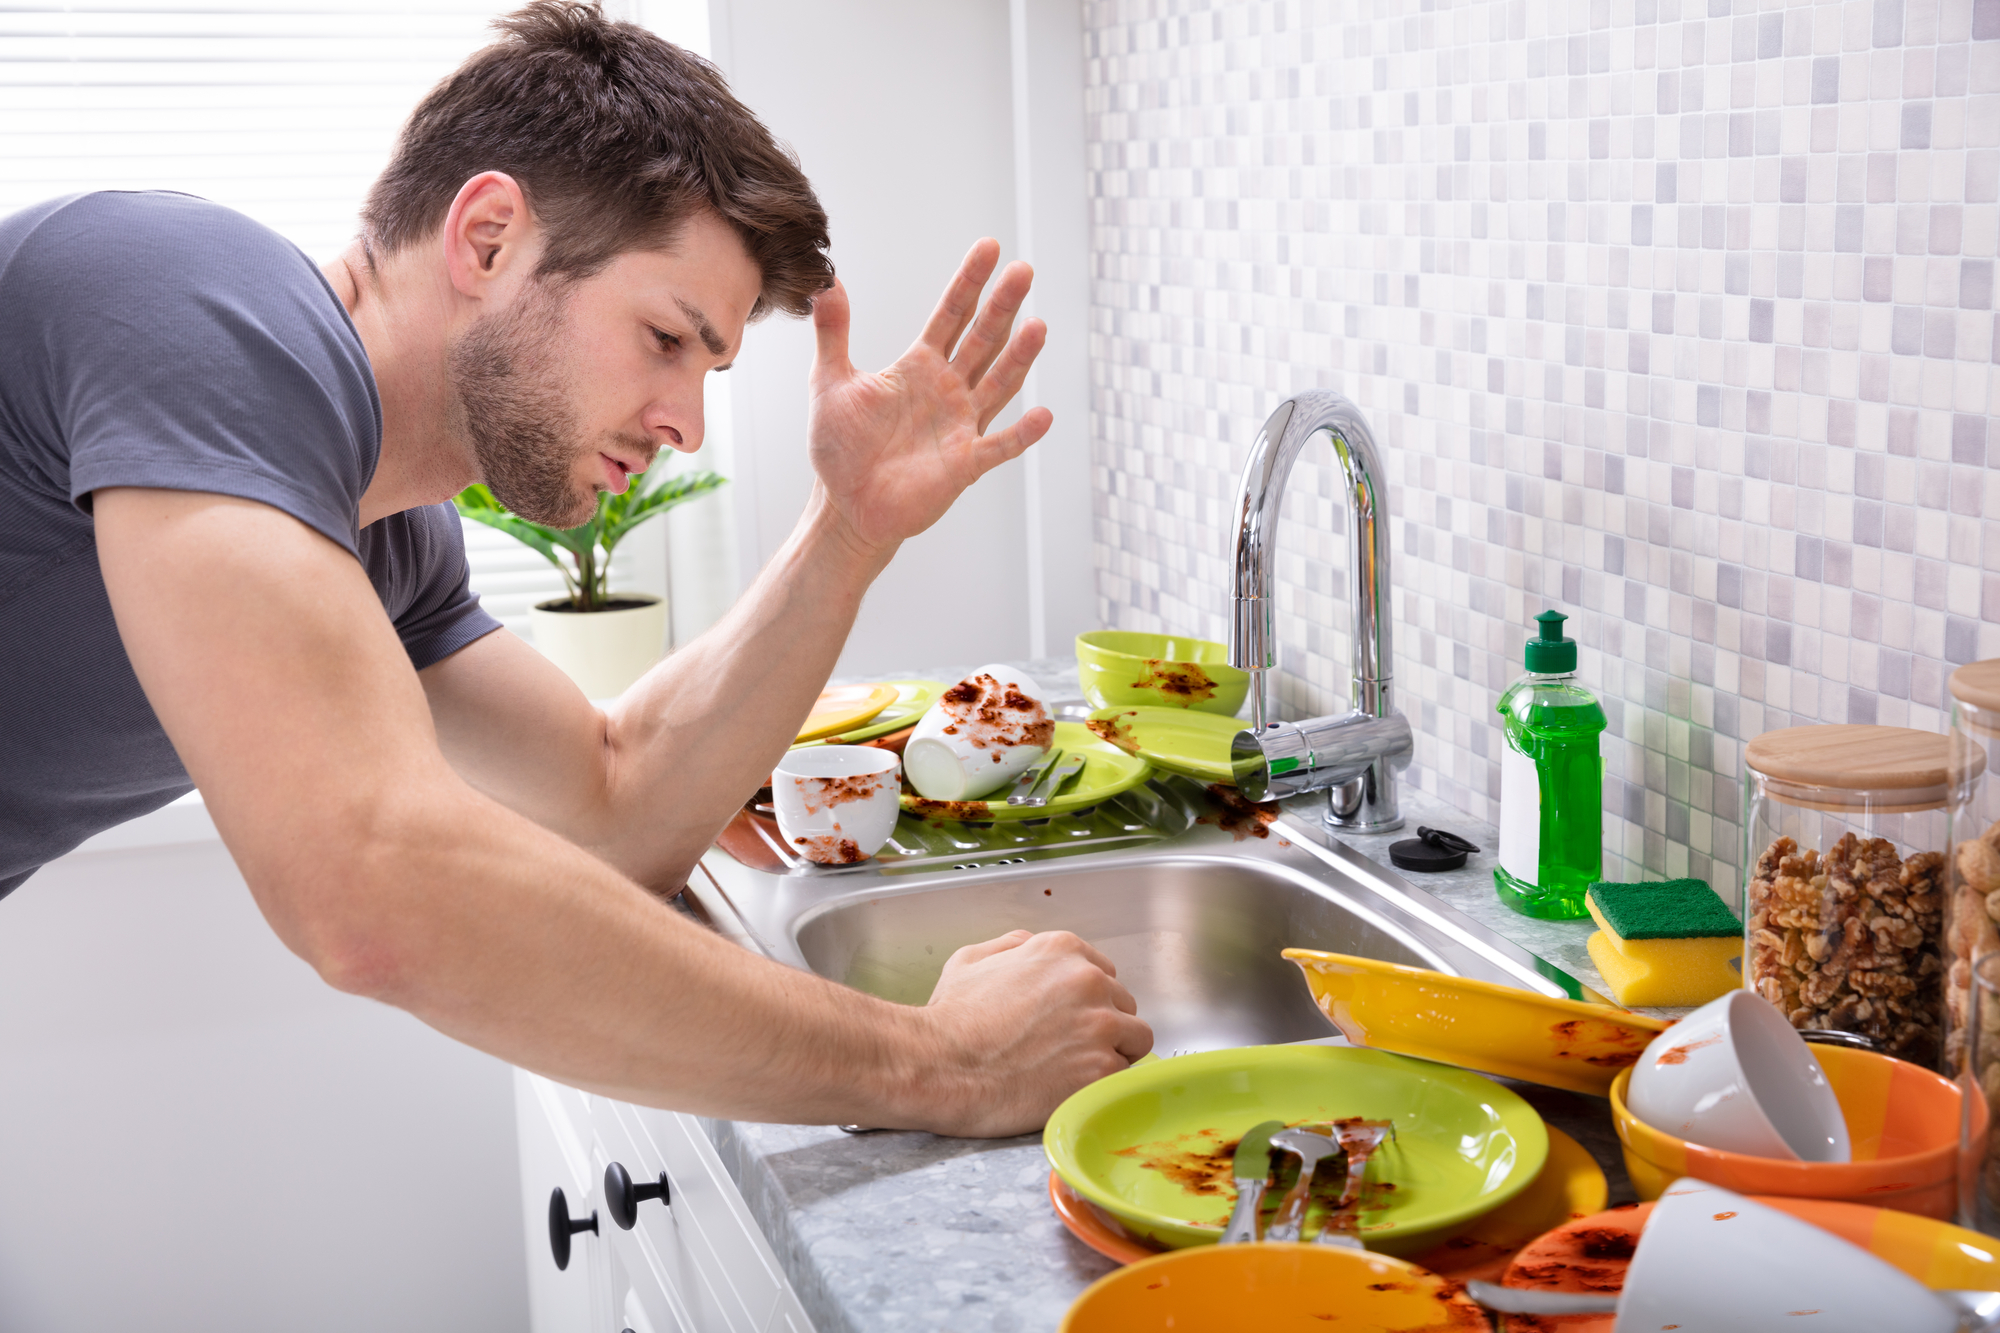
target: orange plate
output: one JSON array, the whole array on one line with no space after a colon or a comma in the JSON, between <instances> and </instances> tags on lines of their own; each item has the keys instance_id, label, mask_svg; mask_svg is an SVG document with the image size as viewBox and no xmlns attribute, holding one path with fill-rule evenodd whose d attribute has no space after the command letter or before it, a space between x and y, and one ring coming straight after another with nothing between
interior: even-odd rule
<instances>
[{"instance_id":1,"label":"orange plate","mask_svg":"<svg viewBox=\"0 0 2000 1333\"><path fill-rule=\"evenodd\" d=\"M1108 1274L1089 1287L1070 1308L1060 1327L1061 1333L1236 1333L1247 1328L1263 1333L1320 1333L1330 1327L1375 1333L1485 1333L1489 1327L1483 1310L1454 1282L1402 1260L1370 1252L1313 1245L1268 1243L1255 1245L1199 1246L1151 1257Z\"/></svg>"},{"instance_id":2,"label":"orange plate","mask_svg":"<svg viewBox=\"0 0 2000 1333\"><path fill-rule=\"evenodd\" d=\"M1688 1176L1746 1194L1832 1199L1890 1207L1939 1219L1951 1217L1956 1205L1956 1163L1960 1131L1961 1099L1958 1087L1950 1080L1919 1066L1883 1055L1834 1046L1811 1046L1844 1113L1852 1141L1852 1160L1844 1163L1806 1163L1730 1153L1691 1143L1638 1121L1624 1100L1630 1071L1622 1071L1611 1087L1611 1112L1634 1188L1642 1199L1656 1198L1673 1180Z\"/></svg>"},{"instance_id":3,"label":"orange plate","mask_svg":"<svg viewBox=\"0 0 2000 1333\"><path fill-rule=\"evenodd\" d=\"M1606 1179L1586 1149L1561 1131L1549 1126L1549 1155L1542 1172L1522 1193L1502 1207L1470 1223L1463 1232L1413 1260L1425 1269L1462 1280L1477 1278L1495 1281L1522 1245L1567 1220L1599 1211L1609 1194ZM1132 1234L1115 1219L1074 1192L1052 1170L1048 1188L1054 1210L1072 1234L1095 1251L1124 1265L1165 1252Z\"/></svg>"},{"instance_id":4,"label":"orange plate","mask_svg":"<svg viewBox=\"0 0 2000 1333\"><path fill-rule=\"evenodd\" d=\"M1885 1260L1933 1289L1993 1289L2000 1276L2000 1242L1939 1221L1889 1209L1835 1201L1752 1195L1755 1200L1827 1230ZM1621 1292L1628 1261L1654 1205L1650 1202L1624 1206L1565 1224L1523 1248L1508 1269L1502 1285L1520 1288L1610 1295ZM1615 1315L1555 1316L1502 1316L1503 1333L1613 1333Z\"/></svg>"}]
</instances>

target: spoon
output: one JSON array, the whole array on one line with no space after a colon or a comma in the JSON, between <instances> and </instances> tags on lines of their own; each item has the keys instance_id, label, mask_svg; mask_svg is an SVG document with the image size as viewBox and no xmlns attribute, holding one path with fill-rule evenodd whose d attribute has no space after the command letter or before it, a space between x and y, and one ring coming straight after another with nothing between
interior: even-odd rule
<instances>
[{"instance_id":1,"label":"spoon","mask_svg":"<svg viewBox=\"0 0 2000 1333\"><path fill-rule=\"evenodd\" d=\"M1300 1240L1313 1174L1320 1160L1341 1150L1340 1145L1327 1135L1296 1129L1290 1129L1271 1135L1271 1146L1300 1157L1298 1180L1285 1197L1266 1232L1266 1240L1295 1242Z\"/></svg>"}]
</instances>

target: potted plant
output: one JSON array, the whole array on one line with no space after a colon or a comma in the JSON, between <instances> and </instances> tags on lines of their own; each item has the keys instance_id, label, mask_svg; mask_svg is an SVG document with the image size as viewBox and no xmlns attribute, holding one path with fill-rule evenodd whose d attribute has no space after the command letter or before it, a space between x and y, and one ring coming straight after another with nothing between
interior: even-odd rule
<instances>
[{"instance_id":1,"label":"potted plant","mask_svg":"<svg viewBox=\"0 0 2000 1333\"><path fill-rule=\"evenodd\" d=\"M619 542L641 524L725 484L726 479L708 470L669 476L658 470L636 477L623 494L601 493L594 517L579 526L557 530L506 511L485 484L473 484L454 499L460 514L507 533L547 558L563 575L569 595L537 604L530 612L537 646L594 700L619 696L664 654L668 611L666 599L647 594L611 591L608 581L612 554Z\"/></svg>"}]
</instances>

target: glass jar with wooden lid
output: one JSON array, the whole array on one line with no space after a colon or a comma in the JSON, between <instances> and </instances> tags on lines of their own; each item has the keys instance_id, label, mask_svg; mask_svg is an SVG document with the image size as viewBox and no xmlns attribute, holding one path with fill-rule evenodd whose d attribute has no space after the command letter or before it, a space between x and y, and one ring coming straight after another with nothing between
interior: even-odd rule
<instances>
[{"instance_id":1,"label":"glass jar with wooden lid","mask_svg":"<svg viewBox=\"0 0 2000 1333\"><path fill-rule=\"evenodd\" d=\"M1943 1037L1943 850L1946 845L1949 742L1945 736L1905 728L1829 724L1766 732L1744 748L1743 890L1745 984L1775 1005L1797 1029L1858 1033L1885 1053L1931 1067L1938 1063Z\"/></svg>"},{"instance_id":2,"label":"glass jar with wooden lid","mask_svg":"<svg viewBox=\"0 0 2000 1333\"><path fill-rule=\"evenodd\" d=\"M1953 849L1946 868L1946 1070L1962 1073L1973 980L1973 965L1982 955L2000 951L2000 856L2000 782L1987 781L1994 762L2000 759L2000 660L1960 666L1949 679L1952 713L1947 845ZM1980 1067L2000 1061L2000 1049L1985 1051ZM2000 1024L2000 1013L1988 1012L1988 1025ZM1985 1044L2000 1048L1999 1031Z\"/></svg>"}]
</instances>

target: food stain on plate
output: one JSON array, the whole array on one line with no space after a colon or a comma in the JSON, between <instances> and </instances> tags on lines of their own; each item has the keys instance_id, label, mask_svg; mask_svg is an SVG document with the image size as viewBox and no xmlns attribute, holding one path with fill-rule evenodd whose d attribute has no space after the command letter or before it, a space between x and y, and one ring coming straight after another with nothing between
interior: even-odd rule
<instances>
[{"instance_id":1,"label":"food stain on plate","mask_svg":"<svg viewBox=\"0 0 2000 1333\"><path fill-rule=\"evenodd\" d=\"M1145 658L1141 677L1133 683L1133 688L1155 690L1165 697L1191 704L1205 702L1214 697L1217 683L1197 663Z\"/></svg>"},{"instance_id":2,"label":"food stain on plate","mask_svg":"<svg viewBox=\"0 0 2000 1333\"><path fill-rule=\"evenodd\" d=\"M1555 1022L1549 1029L1553 1042L1553 1055L1559 1059L1576 1060L1601 1069L1620 1070L1634 1065L1655 1034L1616 1023L1583 1018L1574 1018Z\"/></svg>"},{"instance_id":3,"label":"food stain on plate","mask_svg":"<svg viewBox=\"0 0 2000 1333\"><path fill-rule=\"evenodd\" d=\"M1136 1160L1140 1166L1161 1176L1191 1195L1206 1197L1223 1196L1234 1199L1233 1158L1241 1137L1227 1139L1220 1130L1202 1129L1153 1143L1135 1145L1115 1151L1112 1155Z\"/></svg>"},{"instance_id":4,"label":"food stain on plate","mask_svg":"<svg viewBox=\"0 0 2000 1333\"><path fill-rule=\"evenodd\" d=\"M1138 756L1141 752L1140 742L1132 735L1132 720L1137 718L1136 711L1128 710L1113 717L1105 718L1093 718L1085 723L1088 729L1100 739L1117 747L1128 754Z\"/></svg>"}]
</instances>

